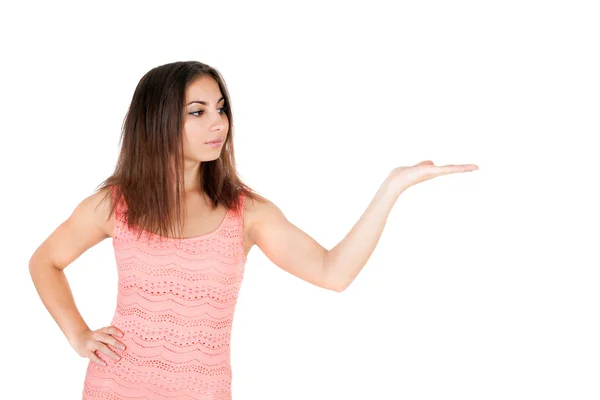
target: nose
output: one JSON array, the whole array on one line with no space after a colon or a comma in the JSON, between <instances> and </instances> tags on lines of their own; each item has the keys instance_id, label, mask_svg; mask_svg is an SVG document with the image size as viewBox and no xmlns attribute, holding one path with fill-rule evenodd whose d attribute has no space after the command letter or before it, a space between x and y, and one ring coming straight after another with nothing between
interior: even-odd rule
<instances>
[{"instance_id":1,"label":"nose","mask_svg":"<svg viewBox=\"0 0 600 400\"><path fill-rule=\"evenodd\" d=\"M213 118L212 126L211 124L212 129L210 130L215 131L221 131L225 128L226 124L226 122L224 121L222 116L217 114L218 115Z\"/></svg>"},{"instance_id":2,"label":"nose","mask_svg":"<svg viewBox=\"0 0 600 400\"><path fill-rule=\"evenodd\" d=\"M212 132L216 132L219 133L223 131L224 131L224 125L221 123L213 125L213 126L211 130Z\"/></svg>"}]
</instances>

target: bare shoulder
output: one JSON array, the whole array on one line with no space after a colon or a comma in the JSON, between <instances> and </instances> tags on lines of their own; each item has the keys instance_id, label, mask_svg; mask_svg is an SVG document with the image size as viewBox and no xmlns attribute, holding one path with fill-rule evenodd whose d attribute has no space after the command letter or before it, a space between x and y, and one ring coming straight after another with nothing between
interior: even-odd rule
<instances>
[{"instance_id":1,"label":"bare shoulder","mask_svg":"<svg viewBox=\"0 0 600 400\"><path fill-rule=\"evenodd\" d=\"M83 201L89 202L90 211L93 211L93 216L98 227L105 233L107 237L112 237L114 229L114 214L111 216L110 188L105 188L91 195Z\"/></svg>"},{"instance_id":2,"label":"bare shoulder","mask_svg":"<svg viewBox=\"0 0 600 400\"><path fill-rule=\"evenodd\" d=\"M325 272L325 257L328 250L313 238L289 220L278 206L268 199L263 198L259 200L249 202L248 209L251 243L257 246L268 259L282 269L308 282L320 287L338 291L339 285L332 283Z\"/></svg>"},{"instance_id":3,"label":"bare shoulder","mask_svg":"<svg viewBox=\"0 0 600 400\"><path fill-rule=\"evenodd\" d=\"M113 236L114 216L109 217L111 209L109 188L101 190L86 197L77 205L69 219L74 220L80 224L82 223L94 228L97 232L103 235L107 238Z\"/></svg>"},{"instance_id":4,"label":"bare shoulder","mask_svg":"<svg viewBox=\"0 0 600 400\"><path fill-rule=\"evenodd\" d=\"M247 232L249 238L254 245L255 242L256 234L262 224L266 221L272 220L280 218L285 218L281 210L271 201L263 196L259 196L258 199L247 198L244 205L244 222Z\"/></svg>"},{"instance_id":5,"label":"bare shoulder","mask_svg":"<svg viewBox=\"0 0 600 400\"><path fill-rule=\"evenodd\" d=\"M30 264L35 263L39 260L48 261L57 268L63 269L75 260L88 249L112 235L113 218L109 219L110 209L110 199L105 189L101 190L81 200L74 209L69 217L58 226L42 243L36 250L31 258Z\"/></svg>"}]
</instances>

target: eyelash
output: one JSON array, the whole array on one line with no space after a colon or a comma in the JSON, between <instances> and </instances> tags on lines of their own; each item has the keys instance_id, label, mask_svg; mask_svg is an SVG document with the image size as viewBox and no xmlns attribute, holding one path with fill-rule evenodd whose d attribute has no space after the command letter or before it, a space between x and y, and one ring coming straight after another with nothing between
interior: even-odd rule
<instances>
[{"instance_id":1,"label":"eyelash","mask_svg":"<svg viewBox=\"0 0 600 400\"><path fill-rule=\"evenodd\" d=\"M202 110L198 110L200 111L195 111L190 113L190 115L193 115L197 117L198 117L202 114L198 115L194 115L196 113L201 113L205 112ZM226 107L226 106L219 108L219 109L224 111L221 112L225 113Z\"/></svg>"}]
</instances>

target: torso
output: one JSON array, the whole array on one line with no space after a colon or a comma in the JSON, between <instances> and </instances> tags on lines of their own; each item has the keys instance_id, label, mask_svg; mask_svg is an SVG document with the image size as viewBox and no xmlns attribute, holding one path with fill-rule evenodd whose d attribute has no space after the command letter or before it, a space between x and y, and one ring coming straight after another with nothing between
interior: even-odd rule
<instances>
[{"instance_id":1,"label":"torso","mask_svg":"<svg viewBox=\"0 0 600 400\"><path fill-rule=\"evenodd\" d=\"M224 206L218 206L215 210L211 209L201 194L186 194L186 207L187 211L182 232L182 238L190 238L200 236L213 231L217 229L225 217L228 209ZM250 227L253 214L252 200L248 197L245 202L243 216L243 242L244 254L246 258L253 245L250 235ZM114 229L114 213L106 224L107 234L110 238Z\"/></svg>"},{"instance_id":2,"label":"torso","mask_svg":"<svg viewBox=\"0 0 600 400\"><path fill-rule=\"evenodd\" d=\"M213 210L200 195L186 195L186 216L181 234L182 239L200 238L212 232L220 232L217 236L204 239L184 241L176 245L160 243L154 240L139 240L130 229L121 212L126 210L126 204L120 204L116 216L109 217L110 201L105 201L100 213L94 209L98 218L105 214L101 225L105 235L114 236L113 245L118 277L118 288L115 312L110 324L125 332L121 341L127 346L125 350L113 349L121 358L117 361L97 353L108 364L103 367L89 360L83 388L83 399L132 398L198 398L231 399L231 350L230 341L234 312L245 270L245 260L241 259L242 251L246 257L250 249L249 230L253 214L257 213L254 202L245 199L242 226L238 219L227 219L223 229L218 231L228 211L223 205ZM243 237L243 251L240 247L240 233ZM94 224L94 233L98 233L98 225Z\"/></svg>"}]
</instances>

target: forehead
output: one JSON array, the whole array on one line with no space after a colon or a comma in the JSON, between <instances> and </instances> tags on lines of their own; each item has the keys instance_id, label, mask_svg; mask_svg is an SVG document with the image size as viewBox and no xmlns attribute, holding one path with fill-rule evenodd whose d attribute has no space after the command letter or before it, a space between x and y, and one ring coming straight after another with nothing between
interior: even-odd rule
<instances>
[{"instance_id":1,"label":"forehead","mask_svg":"<svg viewBox=\"0 0 600 400\"><path fill-rule=\"evenodd\" d=\"M186 101L201 100L209 102L216 101L222 96L219 86L215 79L210 76L203 76L196 79L189 84L186 91Z\"/></svg>"}]
</instances>

